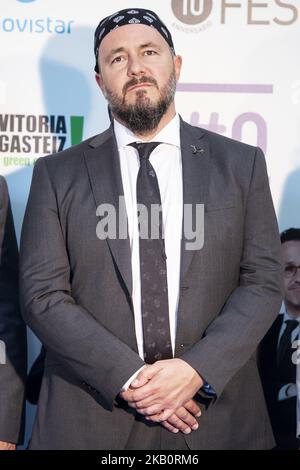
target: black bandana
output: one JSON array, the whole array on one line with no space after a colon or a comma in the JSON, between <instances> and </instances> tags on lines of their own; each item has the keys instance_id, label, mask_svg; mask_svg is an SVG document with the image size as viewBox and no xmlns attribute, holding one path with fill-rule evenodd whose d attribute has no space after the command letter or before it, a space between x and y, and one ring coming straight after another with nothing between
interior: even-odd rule
<instances>
[{"instance_id":1,"label":"black bandana","mask_svg":"<svg viewBox=\"0 0 300 470\"><path fill-rule=\"evenodd\" d=\"M161 34L168 44L175 55L174 45L171 34L165 25L155 13L150 10L147 10L139 8L123 9L115 13L110 16L105 18L100 22L95 31L94 48L96 63L94 70L98 73L99 72L97 60L98 58L98 53L100 45L105 36L111 31L122 26L132 24L143 24L154 28Z\"/></svg>"}]
</instances>

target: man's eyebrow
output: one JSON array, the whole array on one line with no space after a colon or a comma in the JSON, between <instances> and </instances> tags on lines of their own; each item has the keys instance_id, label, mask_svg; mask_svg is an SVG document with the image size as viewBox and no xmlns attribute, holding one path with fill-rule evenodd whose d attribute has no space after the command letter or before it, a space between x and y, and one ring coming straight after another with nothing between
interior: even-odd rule
<instances>
[{"instance_id":1,"label":"man's eyebrow","mask_svg":"<svg viewBox=\"0 0 300 470\"><path fill-rule=\"evenodd\" d=\"M139 48L142 49L149 47L154 47L159 49L159 45L151 41L152 42L145 43L140 45ZM113 49L109 52L108 57L112 56L113 55L122 52L126 51L125 50L125 48L121 46L121 47L114 49Z\"/></svg>"},{"instance_id":2,"label":"man's eyebrow","mask_svg":"<svg viewBox=\"0 0 300 470\"><path fill-rule=\"evenodd\" d=\"M153 42L150 42L143 44L139 47L142 49L149 47L154 47L158 49L159 49L159 45Z\"/></svg>"},{"instance_id":3,"label":"man's eyebrow","mask_svg":"<svg viewBox=\"0 0 300 470\"><path fill-rule=\"evenodd\" d=\"M121 46L121 47L114 49L111 50L108 54L106 58L106 60L108 60L113 56L116 54L123 52L126 50L125 48ZM139 47L139 49L144 49L148 47L153 47L157 49L160 49L159 45L151 41L150 42L143 44L142 43Z\"/></svg>"},{"instance_id":4,"label":"man's eyebrow","mask_svg":"<svg viewBox=\"0 0 300 470\"><path fill-rule=\"evenodd\" d=\"M120 48L112 49L107 56L107 58L109 58L114 55L118 53L126 51L125 50L125 48L123 47L118 47Z\"/></svg>"}]
</instances>

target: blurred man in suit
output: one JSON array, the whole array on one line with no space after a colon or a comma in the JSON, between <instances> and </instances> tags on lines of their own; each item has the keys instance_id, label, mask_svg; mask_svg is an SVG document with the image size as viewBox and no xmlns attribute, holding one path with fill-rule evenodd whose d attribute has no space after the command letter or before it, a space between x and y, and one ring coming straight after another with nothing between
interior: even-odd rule
<instances>
[{"instance_id":1,"label":"blurred man in suit","mask_svg":"<svg viewBox=\"0 0 300 470\"><path fill-rule=\"evenodd\" d=\"M300 362L298 357L297 370L297 437L299 441L299 451L300 449Z\"/></svg>"},{"instance_id":2,"label":"blurred man in suit","mask_svg":"<svg viewBox=\"0 0 300 470\"><path fill-rule=\"evenodd\" d=\"M300 308L300 229L291 228L281 233L282 252L284 265L283 279L284 287L284 301L279 315L262 342L260 350L260 370L269 412L278 449L298 449L299 443L296 430L297 422L297 397L296 374L297 342L299 338Z\"/></svg>"},{"instance_id":3,"label":"blurred man in suit","mask_svg":"<svg viewBox=\"0 0 300 470\"><path fill-rule=\"evenodd\" d=\"M24 430L24 383L26 375L27 357L26 327L20 315L18 288L18 251L7 186L4 178L0 175L0 338L2 351L0 365L0 450L14 450L17 444L22 443Z\"/></svg>"},{"instance_id":4,"label":"blurred man in suit","mask_svg":"<svg viewBox=\"0 0 300 470\"><path fill-rule=\"evenodd\" d=\"M264 157L261 150L189 125L176 113L174 98L182 60L175 52L171 34L153 11L134 8L120 11L102 20L95 32L96 80L107 100L112 114L112 125L103 133L59 154L41 158L36 163L22 231L21 250L21 287L25 319L46 347L45 369L30 449L255 449L273 447L273 438L256 363L256 347L272 322L281 302L281 272L279 235L269 187ZM151 208L163 209L152 225L148 225ZM111 216L108 232L104 231L106 210ZM198 240L204 227L204 245ZM205 205L204 226L200 216Z\"/></svg>"}]
</instances>

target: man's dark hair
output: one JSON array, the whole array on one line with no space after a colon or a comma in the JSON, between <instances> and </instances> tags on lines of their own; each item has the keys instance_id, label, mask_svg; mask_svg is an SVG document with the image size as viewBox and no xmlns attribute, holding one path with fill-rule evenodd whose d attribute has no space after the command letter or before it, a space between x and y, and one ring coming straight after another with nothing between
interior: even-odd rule
<instances>
[{"instance_id":1,"label":"man's dark hair","mask_svg":"<svg viewBox=\"0 0 300 470\"><path fill-rule=\"evenodd\" d=\"M282 244L289 241L300 241L300 228L290 228L286 230L282 232L281 232L280 236Z\"/></svg>"}]
</instances>

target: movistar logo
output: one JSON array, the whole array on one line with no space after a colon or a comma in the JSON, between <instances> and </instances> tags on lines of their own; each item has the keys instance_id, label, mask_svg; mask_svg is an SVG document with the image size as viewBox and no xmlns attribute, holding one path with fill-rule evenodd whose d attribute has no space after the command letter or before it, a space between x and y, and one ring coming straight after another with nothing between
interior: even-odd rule
<instances>
[{"instance_id":1,"label":"movistar logo","mask_svg":"<svg viewBox=\"0 0 300 470\"><path fill-rule=\"evenodd\" d=\"M30 3L35 1L37 0L16 0L22 3Z\"/></svg>"}]
</instances>

